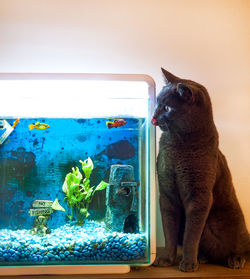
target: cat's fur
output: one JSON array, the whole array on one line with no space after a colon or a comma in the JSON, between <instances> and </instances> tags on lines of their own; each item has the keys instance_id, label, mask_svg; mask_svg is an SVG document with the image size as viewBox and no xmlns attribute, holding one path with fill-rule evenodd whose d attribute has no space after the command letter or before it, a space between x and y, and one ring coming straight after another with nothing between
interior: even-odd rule
<instances>
[{"instance_id":1,"label":"cat's fur","mask_svg":"<svg viewBox=\"0 0 250 279\"><path fill-rule=\"evenodd\" d=\"M190 80L181 79L162 69L166 83L157 98L157 106L152 119L152 123L159 126L163 132L160 141L159 154L157 160L157 166L160 196L160 206L165 239L165 252L156 258L155 265L168 266L175 263L178 243L183 245L183 257L179 265L180 271L195 271L198 267L198 255L205 257L208 261L227 265L232 268L242 268L246 261L244 254L250 250L250 240L242 212L235 193L230 172L225 158L218 147L218 134L213 119L211 102L207 90L201 85Z\"/></svg>"}]
</instances>

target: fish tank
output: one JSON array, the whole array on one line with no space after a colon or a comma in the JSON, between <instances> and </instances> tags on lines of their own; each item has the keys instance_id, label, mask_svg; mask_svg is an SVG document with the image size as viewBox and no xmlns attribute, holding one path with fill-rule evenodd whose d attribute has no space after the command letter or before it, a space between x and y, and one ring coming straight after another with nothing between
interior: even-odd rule
<instances>
[{"instance_id":1,"label":"fish tank","mask_svg":"<svg viewBox=\"0 0 250 279\"><path fill-rule=\"evenodd\" d=\"M153 262L156 254L155 213L155 128L150 123L155 101L155 87L153 79L147 75L91 74L7 74L1 73L0 78L0 98L1 102L0 117L0 275L45 274L123 273L129 272L131 266L147 266Z\"/></svg>"}]
</instances>

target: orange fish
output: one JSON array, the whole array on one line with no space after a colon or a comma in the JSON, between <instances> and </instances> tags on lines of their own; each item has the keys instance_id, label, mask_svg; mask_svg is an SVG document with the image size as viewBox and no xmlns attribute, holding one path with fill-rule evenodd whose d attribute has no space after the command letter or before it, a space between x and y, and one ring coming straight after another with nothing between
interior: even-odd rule
<instances>
[{"instance_id":1,"label":"orange fish","mask_svg":"<svg viewBox=\"0 0 250 279\"><path fill-rule=\"evenodd\" d=\"M18 117L14 122L12 128L14 129L18 124L20 120Z\"/></svg>"},{"instance_id":2,"label":"orange fish","mask_svg":"<svg viewBox=\"0 0 250 279\"><path fill-rule=\"evenodd\" d=\"M106 124L107 128L110 129L116 127L114 128L120 127L126 124L128 122L123 119L114 119L114 121L107 121Z\"/></svg>"}]
</instances>

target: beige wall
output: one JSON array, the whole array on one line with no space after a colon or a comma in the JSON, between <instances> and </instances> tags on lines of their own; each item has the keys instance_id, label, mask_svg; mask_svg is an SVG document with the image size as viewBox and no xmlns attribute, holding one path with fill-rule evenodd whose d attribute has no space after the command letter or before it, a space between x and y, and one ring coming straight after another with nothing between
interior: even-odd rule
<instances>
[{"instance_id":1,"label":"beige wall","mask_svg":"<svg viewBox=\"0 0 250 279\"><path fill-rule=\"evenodd\" d=\"M213 102L215 119L220 135L220 147L226 155L232 172L236 190L245 215L247 224L250 230L250 75L250 1L210 0L89 0L0 0L0 72L87 72L120 73L145 73L150 75L155 79L158 91L163 84L160 71L160 65L177 75L195 80L202 83L208 88ZM158 245L164 245L160 222L160 216L158 212Z\"/></svg>"}]
</instances>

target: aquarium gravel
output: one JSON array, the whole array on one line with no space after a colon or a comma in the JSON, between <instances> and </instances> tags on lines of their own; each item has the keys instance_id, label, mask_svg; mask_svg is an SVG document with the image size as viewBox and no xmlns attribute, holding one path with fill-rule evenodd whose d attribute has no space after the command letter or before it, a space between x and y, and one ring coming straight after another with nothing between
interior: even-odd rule
<instances>
[{"instance_id":1,"label":"aquarium gravel","mask_svg":"<svg viewBox=\"0 0 250 279\"><path fill-rule=\"evenodd\" d=\"M60 227L51 230L51 233L44 236L32 235L29 230L24 229L16 230L12 230L4 229L0 230L0 265L28 264L62 264L68 262L78 264L82 264L90 262L102 262L131 261L140 259L145 257L146 245L146 239L145 234L140 233L134 234L129 233L109 232L105 229L104 222L86 221L84 226L77 226L70 224L66 224Z\"/></svg>"}]
</instances>

